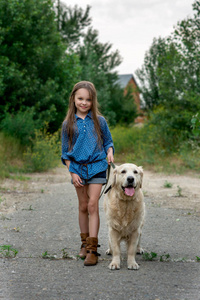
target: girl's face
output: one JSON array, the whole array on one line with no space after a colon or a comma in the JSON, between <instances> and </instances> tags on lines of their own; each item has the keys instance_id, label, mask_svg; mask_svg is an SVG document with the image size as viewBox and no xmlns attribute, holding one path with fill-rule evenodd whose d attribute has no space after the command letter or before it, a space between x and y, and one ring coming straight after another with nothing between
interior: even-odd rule
<instances>
[{"instance_id":1,"label":"girl's face","mask_svg":"<svg viewBox=\"0 0 200 300\"><path fill-rule=\"evenodd\" d=\"M76 114L80 117L85 117L88 113L92 106L92 100L87 89L83 88L81 88L76 91L74 99L75 106L77 110Z\"/></svg>"}]
</instances>

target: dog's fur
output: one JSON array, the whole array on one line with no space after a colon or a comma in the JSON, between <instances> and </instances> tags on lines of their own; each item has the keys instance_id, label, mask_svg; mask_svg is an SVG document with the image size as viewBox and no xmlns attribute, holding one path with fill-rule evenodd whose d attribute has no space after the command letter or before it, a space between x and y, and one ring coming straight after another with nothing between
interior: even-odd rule
<instances>
[{"instance_id":1,"label":"dog's fur","mask_svg":"<svg viewBox=\"0 0 200 300\"><path fill-rule=\"evenodd\" d=\"M141 189L143 176L143 169L133 164L124 164L115 168L113 174L112 187L104 199L104 210L106 215L109 233L109 249L105 252L108 254L112 254L112 261L109 266L110 270L120 269L120 241L125 240L127 244L127 263L128 269L132 269L137 270L139 267L135 260L136 252L143 253L143 250L140 246L141 233L144 221L145 209L145 205L143 199L143 194ZM125 188L130 188L130 192Z\"/></svg>"}]
</instances>

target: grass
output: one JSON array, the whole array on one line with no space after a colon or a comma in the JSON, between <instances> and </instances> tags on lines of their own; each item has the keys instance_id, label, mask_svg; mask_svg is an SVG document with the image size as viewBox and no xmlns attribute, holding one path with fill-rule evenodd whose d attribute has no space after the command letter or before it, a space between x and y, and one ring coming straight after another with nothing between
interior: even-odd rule
<instances>
[{"instance_id":1,"label":"grass","mask_svg":"<svg viewBox=\"0 0 200 300\"><path fill-rule=\"evenodd\" d=\"M0 204L6 199L2 198L1 194L0 196Z\"/></svg>"},{"instance_id":2,"label":"grass","mask_svg":"<svg viewBox=\"0 0 200 300\"><path fill-rule=\"evenodd\" d=\"M145 251L142 255L143 259L146 261L153 261L157 259L158 262L158 258L160 262L188 262L192 261L194 262L195 260L193 259L188 259L184 257L176 259L171 258L170 254L166 254L158 255L157 253L153 252L149 252ZM196 256L196 260L196 262L200 262L200 257Z\"/></svg>"},{"instance_id":3,"label":"grass","mask_svg":"<svg viewBox=\"0 0 200 300\"><path fill-rule=\"evenodd\" d=\"M56 254L52 255L47 252L49 251L44 251L46 252L42 253L42 258L44 259L48 259L53 260L57 258L57 255Z\"/></svg>"},{"instance_id":4,"label":"grass","mask_svg":"<svg viewBox=\"0 0 200 300\"><path fill-rule=\"evenodd\" d=\"M11 173L19 173L23 171L24 167L23 159L23 155L24 147L20 145L20 142L16 139L12 137L6 135L2 132L0 132L0 166L1 164L0 173L0 178L9 178Z\"/></svg>"},{"instance_id":5,"label":"grass","mask_svg":"<svg viewBox=\"0 0 200 300\"><path fill-rule=\"evenodd\" d=\"M199 172L200 168L200 148L192 146L190 142L183 142L179 150L173 151L164 148L162 144L158 139L155 131L148 127L126 127L118 126L110 130L113 138L115 149L115 163L123 163L128 162L143 166L146 169L157 172L163 172L167 174L177 173L180 174L191 172ZM23 175L24 173L31 172L41 172L46 171L59 165L60 163L60 138L58 133L53 134L49 134L45 131L39 131L35 133L35 138L32 142L32 147L27 147L20 145L20 141L15 138L6 135L2 132L0 132L0 179L7 178L23 181L29 180L29 177ZM169 183L164 187L170 188Z\"/></svg>"},{"instance_id":6,"label":"grass","mask_svg":"<svg viewBox=\"0 0 200 300\"><path fill-rule=\"evenodd\" d=\"M9 178L15 180L24 181L28 181L32 178L31 177L25 176L21 174L18 174L14 175L10 174Z\"/></svg>"},{"instance_id":7,"label":"grass","mask_svg":"<svg viewBox=\"0 0 200 300\"><path fill-rule=\"evenodd\" d=\"M46 251L43 253L42 254L42 258L45 259L53 260L66 259L72 260L77 259L74 256L70 255L69 254L66 250L66 248L65 248L60 251L62 251L62 255L61 256L58 254L53 254L53 255L48 253L48 251Z\"/></svg>"},{"instance_id":8,"label":"grass","mask_svg":"<svg viewBox=\"0 0 200 300\"><path fill-rule=\"evenodd\" d=\"M118 126L112 129L111 132L113 139L115 147L115 163L123 163L128 162L143 166L145 168L157 172L164 172L165 174L169 174L176 173L181 174L185 173L189 171L199 172L200 168L200 150L198 147L193 149L190 147L190 143L184 142L184 146L181 146L179 150L173 151L169 149L165 149L161 144L156 138L154 133L151 132L151 128L145 127L145 126L141 128L137 127L126 127L128 128Z\"/></svg>"},{"instance_id":9,"label":"grass","mask_svg":"<svg viewBox=\"0 0 200 300\"><path fill-rule=\"evenodd\" d=\"M18 227L16 227L12 229L16 232L20 232L20 228Z\"/></svg>"},{"instance_id":10,"label":"grass","mask_svg":"<svg viewBox=\"0 0 200 300\"><path fill-rule=\"evenodd\" d=\"M50 134L45 130L43 131L40 130L35 132L35 139L31 142L33 142L33 146L32 147L28 147L26 151L24 153L24 157L26 161L25 165L28 170L32 172L41 172L46 171L49 169L55 168L58 164L58 157L60 162L60 141L58 137L58 133Z\"/></svg>"},{"instance_id":11,"label":"grass","mask_svg":"<svg viewBox=\"0 0 200 300\"><path fill-rule=\"evenodd\" d=\"M173 184L167 181L165 181L164 186L166 188L172 188Z\"/></svg>"},{"instance_id":12,"label":"grass","mask_svg":"<svg viewBox=\"0 0 200 300\"><path fill-rule=\"evenodd\" d=\"M178 184L177 189L177 197L183 197L182 190L182 189Z\"/></svg>"},{"instance_id":13,"label":"grass","mask_svg":"<svg viewBox=\"0 0 200 300\"><path fill-rule=\"evenodd\" d=\"M21 209L23 210L30 211L34 211L34 208L33 210L32 205L30 205L29 208L25 209Z\"/></svg>"},{"instance_id":14,"label":"grass","mask_svg":"<svg viewBox=\"0 0 200 300\"><path fill-rule=\"evenodd\" d=\"M58 133L51 135L44 132L38 131L35 139L33 142L33 147L28 148L20 144L19 140L13 137L9 136L2 132L0 132L0 166L1 164L0 173L0 179L9 178L14 180L27 181L31 178L24 175L24 173L31 172L41 172L56 167L60 162L60 143L58 140Z\"/></svg>"},{"instance_id":15,"label":"grass","mask_svg":"<svg viewBox=\"0 0 200 300\"><path fill-rule=\"evenodd\" d=\"M10 245L2 245L4 246L0 246L0 257L11 258L17 257L16 256L18 252L19 251L11 247L13 246Z\"/></svg>"},{"instance_id":16,"label":"grass","mask_svg":"<svg viewBox=\"0 0 200 300\"><path fill-rule=\"evenodd\" d=\"M148 253L150 252L144 252L143 255L142 254L144 260L149 261L153 261L156 257L157 259L157 253L153 252Z\"/></svg>"},{"instance_id":17,"label":"grass","mask_svg":"<svg viewBox=\"0 0 200 300\"><path fill-rule=\"evenodd\" d=\"M165 254L160 256L160 260L161 262L165 261L169 261L170 257L170 255L169 254Z\"/></svg>"}]
</instances>

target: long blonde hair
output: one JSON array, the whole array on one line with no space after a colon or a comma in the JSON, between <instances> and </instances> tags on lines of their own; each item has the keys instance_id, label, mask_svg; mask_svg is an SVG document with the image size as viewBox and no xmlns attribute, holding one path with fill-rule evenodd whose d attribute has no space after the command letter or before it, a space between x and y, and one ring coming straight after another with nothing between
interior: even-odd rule
<instances>
[{"instance_id":1,"label":"long blonde hair","mask_svg":"<svg viewBox=\"0 0 200 300\"><path fill-rule=\"evenodd\" d=\"M69 140L69 150L71 150L73 146L73 139L75 132L75 128L76 120L75 116L76 112L75 101L75 95L78 90L82 88L87 89L88 93L89 91L90 98L92 102L91 113L92 111L92 118L94 123L94 127L97 135L97 141L100 146L102 142L102 134L99 120L98 116L102 115L101 114L98 109L98 104L96 90L92 82L86 81L82 81L75 84L71 93L69 100L69 105L67 114L65 119L67 128L67 133Z\"/></svg>"}]
</instances>

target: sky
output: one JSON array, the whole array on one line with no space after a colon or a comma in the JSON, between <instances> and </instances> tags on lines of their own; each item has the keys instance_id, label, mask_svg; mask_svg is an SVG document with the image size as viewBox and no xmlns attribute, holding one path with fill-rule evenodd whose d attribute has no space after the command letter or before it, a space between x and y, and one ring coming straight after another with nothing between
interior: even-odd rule
<instances>
[{"instance_id":1,"label":"sky","mask_svg":"<svg viewBox=\"0 0 200 300\"><path fill-rule=\"evenodd\" d=\"M72 7L76 5L81 8L85 9L87 5L91 5L90 16L92 19L92 27L98 31L99 35L99 41L103 43L108 42L112 44L112 51L118 50L123 60L121 64L116 69L119 74L134 74L136 70L142 66L144 61L145 52L149 50L154 38L162 37L163 38L169 35L172 31L177 22L182 20L189 16L193 15L192 5L195 0L60 0L67 5Z\"/></svg>"}]
</instances>

